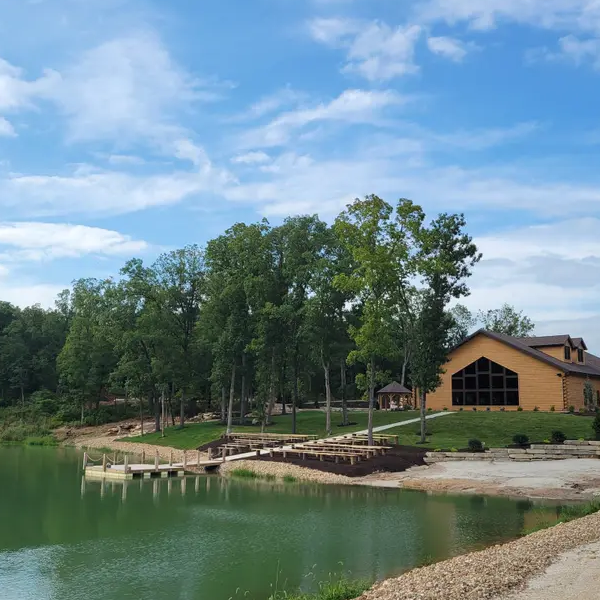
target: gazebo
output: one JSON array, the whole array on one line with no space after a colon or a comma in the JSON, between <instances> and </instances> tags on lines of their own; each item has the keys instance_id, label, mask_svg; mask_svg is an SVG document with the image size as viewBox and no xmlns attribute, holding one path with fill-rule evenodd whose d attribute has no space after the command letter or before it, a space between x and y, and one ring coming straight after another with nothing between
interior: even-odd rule
<instances>
[{"instance_id":1,"label":"gazebo","mask_svg":"<svg viewBox=\"0 0 600 600\"><path fill-rule=\"evenodd\" d=\"M404 409L408 407L412 407L412 392L402 385L394 381L378 391L376 394L380 409L385 410L400 409Z\"/></svg>"}]
</instances>

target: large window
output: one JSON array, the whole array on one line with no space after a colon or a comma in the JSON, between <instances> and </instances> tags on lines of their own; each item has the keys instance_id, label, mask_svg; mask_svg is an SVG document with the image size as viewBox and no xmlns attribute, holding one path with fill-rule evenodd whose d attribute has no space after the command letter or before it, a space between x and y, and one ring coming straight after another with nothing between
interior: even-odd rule
<instances>
[{"instance_id":1,"label":"large window","mask_svg":"<svg viewBox=\"0 0 600 600\"><path fill-rule=\"evenodd\" d=\"M571 349L568 345L564 347L564 357L566 361L570 361L571 359Z\"/></svg>"},{"instance_id":2,"label":"large window","mask_svg":"<svg viewBox=\"0 0 600 600\"><path fill-rule=\"evenodd\" d=\"M518 374L486 358L482 357L452 376L452 405L457 406L519 406Z\"/></svg>"},{"instance_id":3,"label":"large window","mask_svg":"<svg viewBox=\"0 0 600 600\"><path fill-rule=\"evenodd\" d=\"M578 350L577 348L577 359L579 363L583 363L584 361L584 353L583 349L579 348Z\"/></svg>"}]
</instances>

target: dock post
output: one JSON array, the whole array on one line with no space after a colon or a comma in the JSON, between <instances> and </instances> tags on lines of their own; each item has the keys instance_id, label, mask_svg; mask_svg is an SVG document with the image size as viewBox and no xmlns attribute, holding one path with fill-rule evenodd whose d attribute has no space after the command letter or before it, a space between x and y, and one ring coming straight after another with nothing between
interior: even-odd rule
<instances>
[{"instance_id":1,"label":"dock post","mask_svg":"<svg viewBox=\"0 0 600 600\"><path fill-rule=\"evenodd\" d=\"M169 466L172 466L173 462L173 452L171 449L169 457Z\"/></svg>"},{"instance_id":2,"label":"dock post","mask_svg":"<svg viewBox=\"0 0 600 600\"><path fill-rule=\"evenodd\" d=\"M185 450L183 450L183 466L184 472L187 468L187 451Z\"/></svg>"},{"instance_id":3,"label":"dock post","mask_svg":"<svg viewBox=\"0 0 600 600\"><path fill-rule=\"evenodd\" d=\"M208 451L208 460L212 460L212 448L209 448ZM199 461L201 460L199 459L198 459Z\"/></svg>"},{"instance_id":4,"label":"dock post","mask_svg":"<svg viewBox=\"0 0 600 600\"><path fill-rule=\"evenodd\" d=\"M142 450L141 461L142 464L145 464L145 450Z\"/></svg>"},{"instance_id":5,"label":"dock post","mask_svg":"<svg viewBox=\"0 0 600 600\"><path fill-rule=\"evenodd\" d=\"M88 460L88 456L87 452L84 452L83 461L83 467L84 471L86 469Z\"/></svg>"},{"instance_id":6,"label":"dock post","mask_svg":"<svg viewBox=\"0 0 600 600\"><path fill-rule=\"evenodd\" d=\"M157 448L155 455L155 464L154 462L155 470L158 471L159 469L159 452Z\"/></svg>"},{"instance_id":7,"label":"dock post","mask_svg":"<svg viewBox=\"0 0 600 600\"><path fill-rule=\"evenodd\" d=\"M257 449L256 452L256 456L259 457L260 457L261 453L260 449Z\"/></svg>"},{"instance_id":8,"label":"dock post","mask_svg":"<svg viewBox=\"0 0 600 600\"><path fill-rule=\"evenodd\" d=\"M127 454L125 454L124 457L124 473L127 474L128 472L129 458Z\"/></svg>"},{"instance_id":9,"label":"dock post","mask_svg":"<svg viewBox=\"0 0 600 600\"><path fill-rule=\"evenodd\" d=\"M107 468L107 459L106 454L103 454L102 465L103 472L106 472Z\"/></svg>"},{"instance_id":10,"label":"dock post","mask_svg":"<svg viewBox=\"0 0 600 600\"><path fill-rule=\"evenodd\" d=\"M201 458L201 453L198 449L197 454L197 464L198 468L200 466Z\"/></svg>"}]
</instances>

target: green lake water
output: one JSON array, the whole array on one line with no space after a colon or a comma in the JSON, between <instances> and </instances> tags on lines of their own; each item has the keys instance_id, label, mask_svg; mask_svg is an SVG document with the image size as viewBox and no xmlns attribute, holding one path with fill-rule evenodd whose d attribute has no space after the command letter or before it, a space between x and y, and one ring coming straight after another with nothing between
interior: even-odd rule
<instances>
[{"instance_id":1,"label":"green lake water","mask_svg":"<svg viewBox=\"0 0 600 600\"><path fill-rule=\"evenodd\" d=\"M529 503L496 498L435 496L418 493L355 487L319 486L222 479L216 476L109 483L83 481L80 455L68 449L0 447L0 600L226 600L230 598L267 599L276 581L290 589L309 589L332 572L349 572L356 578L380 579L426 562L444 558L515 537L540 515Z\"/></svg>"}]
</instances>

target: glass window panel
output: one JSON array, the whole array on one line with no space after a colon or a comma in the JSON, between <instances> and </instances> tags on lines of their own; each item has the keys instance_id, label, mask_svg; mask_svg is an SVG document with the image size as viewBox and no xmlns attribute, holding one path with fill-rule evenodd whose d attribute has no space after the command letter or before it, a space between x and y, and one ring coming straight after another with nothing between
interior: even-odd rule
<instances>
[{"instance_id":1,"label":"glass window panel","mask_svg":"<svg viewBox=\"0 0 600 600\"><path fill-rule=\"evenodd\" d=\"M504 367L494 362L491 362L491 367L492 373L500 374L504 373Z\"/></svg>"},{"instance_id":2,"label":"glass window panel","mask_svg":"<svg viewBox=\"0 0 600 600\"><path fill-rule=\"evenodd\" d=\"M565 346L564 349L564 356L565 360L570 360L571 358L571 349L569 346Z\"/></svg>"},{"instance_id":3,"label":"glass window panel","mask_svg":"<svg viewBox=\"0 0 600 600\"><path fill-rule=\"evenodd\" d=\"M477 365L478 372L489 372L490 367L490 363L489 359L483 357L479 359L478 358Z\"/></svg>"},{"instance_id":4,"label":"glass window panel","mask_svg":"<svg viewBox=\"0 0 600 600\"><path fill-rule=\"evenodd\" d=\"M505 393L502 391L494 391L491 393L492 397L492 405L504 405L505 403Z\"/></svg>"},{"instance_id":5,"label":"glass window panel","mask_svg":"<svg viewBox=\"0 0 600 600\"><path fill-rule=\"evenodd\" d=\"M464 404L464 393L462 392L454 392L452 396L452 404L456 406L459 406Z\"/></svg>"},{"instance_id":6,"label":"glass window panel","mask_svg":"<svg viewBox=\"0 0 600 600\"><path fill-rule=\"evenodd\" d=\"M470 390L475 390L477 387L477 380L476 376L466 376L465 379L465 389Z\"/></svg>"},{"instance_id":7,"label":"glass window panel","mask_svg":"<svg viewBox=\"0 0 600 600\"><path fill-rule=\"evenodd\" d=\"M507 376L512 376L516 377L517 375L517 373L509 369L505 369L505 372Z\"/></svg>"},{"instance_id":8,"label":"glass window panel","mask_svg":"<svg viewBox=\"0 0 600 600\"><path fill-rule=\"evenodd\" d=\"M490 375L486 374L482 374L478 375L478 385L479 389L489 389L490 387Z\"/></svg>"},{"instance_id":9,"label":"glass window panel","mask_svg":"<svg viewBox=\"0 0 600 600\"><path fill-rule=\"evenodd\" d=\"M515 406L519 405L519 395L518 391L507 391L506 394L506 401L507 405Z\"/></svg>"},{"instance_id":10,"label":"glass window panel","mask_svg":"<svg viewBox=\"0 0 600 600\"><path fill-rule=\"evenodd\" d=\"M516 377L506 377L506 388L509 389L518 389L518 378Z\"/></svg>"},{"instance_id":11,"label":"glass window panel","mask_svg":"<svg viewBox=\"0 0 600 600\"><path fill-rule=\"evenodd\" d=\"M464 372L468 374L475 374L476 372L476 363L473 363L464 368Z\"/></svg>"},{"instance_id":12,"label":"glass window panel","mask_svg":"<svg viewBox=\"0 0 600 600\"><path fill-rule=\"evenodd\" d=\"M452 380L452 389L455 390L462 390L464 385L462 376L461 378L453 377Z\"/></svg>"},{"instance_id":13,"label":"glass window panel","mask_svg":"<svg viewBox=\"0 0 600 600\"><path fill-rule=\"evenodd\" d=\"M583 351L582 349L578 349L577 352L577 359L580 363L584 362L584 356Z\"/></svg>"},{"instance_id":14,"label":"glass window panel","mask_svg":"<svg viewBox=\"0 0 600 600\"><path fill-rule=\"evenodd\" d=\"M479 400L478 404L480 405L484 405L485 406L490 405L491 401L491 396L490 392L486 391L480 391L479 394Z\"/></svg>"},{"instance_id":15,"label":"glass window panel","mask_svg":"<svg viewBox=\"0 0 600 600\"><path fill-rule=\"evenodd\" d=\"M477 393L473 391L473 392L467 391L469 392L465 392L465 405L471 406L475 406L477 403Z\"/></svg>"},{"instance_id":16,"label":"glass window panel","mask_svg":"<svg viewBox=\"0 0 600 600\"><path fill-rule=\"evenodd\" d=\"M492 388L495 390L499 390L504 389L505 385L504 376L500 375L493 375L492 378Z\"/></svg>"}]
</instances>

